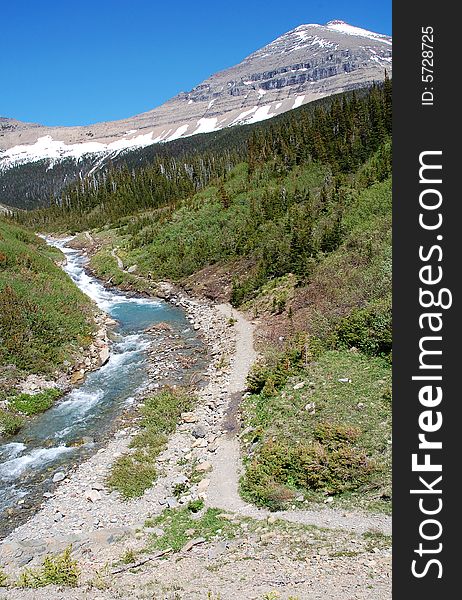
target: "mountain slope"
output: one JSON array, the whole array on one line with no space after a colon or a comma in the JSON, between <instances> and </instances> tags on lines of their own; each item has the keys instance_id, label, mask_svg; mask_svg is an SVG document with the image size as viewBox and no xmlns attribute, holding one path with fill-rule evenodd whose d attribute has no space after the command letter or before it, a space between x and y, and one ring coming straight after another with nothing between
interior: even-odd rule
<instances>
[{"instance_id":1,"label":"mountain slope","mask_svg":"<svg viewBox=\"0 0 462 600\"><path fill-rule=\"evenodd\" d=\"M301 25L245 58L241 63L213 75L189 92L179 94L161 106L145 113L120 121L101 123L84 127L47 127L5 119L0 119L0 171L18 165L48 158L47 167L51 167L63 157L78 159L88 154L94 154L113 157L127 148L135 148L197 134L218 130L228 126L261 121L316 99L369 84L383 78L384 70L391 70L391 38L351 26L341 21L332 21L325 25Z\"/></svg>"}]
</instances>

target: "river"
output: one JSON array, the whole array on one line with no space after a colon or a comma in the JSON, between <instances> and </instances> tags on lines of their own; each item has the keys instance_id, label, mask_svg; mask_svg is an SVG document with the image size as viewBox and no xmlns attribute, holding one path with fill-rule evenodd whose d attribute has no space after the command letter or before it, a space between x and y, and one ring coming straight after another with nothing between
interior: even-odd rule
<instances>
[{"instance_id":1,"label":"river","mask_svg":"<svg viewBox=\"0 0 462 600\"><path fill-rule=\"evenodd\" d=\"M0 445L0 535L4 535L34 512L53 489L53 475L60 470L66 472L97 450L114 429L114 422L149 385L147 347L158 344L161 353L161 343L145 329L157 322L168 322L172 329L171 338L178 340L179 352L200 357L196 362L197 373L202 370L205 360L202 343L182 310L162 300L128 296L115 290L105 288L102 283L85 271L86 257L81 252L65 247L66 240L47 240L66 255L67 263L63 268L81 290L94 300L99 307L117 321L112 337L111 352L108 362L98 370L89 373L84 383L67 394L49 410L29 421L20 433ZM185 372L178 364L163 383L181 383Z\"/></svg>"}]
</instances>

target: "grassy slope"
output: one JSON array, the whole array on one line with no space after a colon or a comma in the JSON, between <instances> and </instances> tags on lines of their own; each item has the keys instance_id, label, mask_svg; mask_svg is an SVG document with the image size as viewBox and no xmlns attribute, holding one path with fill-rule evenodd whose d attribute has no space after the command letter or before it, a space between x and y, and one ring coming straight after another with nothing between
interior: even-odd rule
<instances>
[{"instance_id":1,"label":"grassy slope","mask_svg":"<svg viewBox=\"0 0 462 600\"><path fill-rule=\"evenodd\" d=\"M30 373L40 374L52 379L63 366L64 361L73 359L80 347L90 343L93 329L93 308L90 300L78 289L55 263L61 256L60 252L47 246L45 242L31 233L0 220L0 401L4 401L12 395L15 384ZM48 407L49 401L36 403L32 407L29 399L22 398L14 405L13 401L8 411L2 409L0 427L16 429L22 414L37 412L37 406Z\"/></svg>"},{"instance_id":2,"label":"grassy slope","mask_svg":"<svg viewBox=\"0 0 462 600\"><path fill-rule=\"evenodd\" d=\"M301 493L305 499L321 501L330 493L340 505L357 505L387 512L390 508L390 420L391 416L389 351L391 286L391 179L352 191L342 217L343 241L337 249L319 256L306 280L289 273L263 282L256 295L245 302L243 308L265 322L263 348L273 348L273 359L267 358L270 377L278 381L282 368L274 365L274 342L282 336L286 350L297 335L303 333L317 339L315 363L292 366L290 358L283 370L284 386L271 386L248 400L245 406L245 425L255 428L245 439L247 456L247 474L242 483L243 494L251 501L274 508L283 506ZM232 205L225 209L220 202L218 189L210 185L172 215L168 222L155 223L156 213L146 214L118 230L102 234L118 247L125 264L137 264L139 273L179 280L205 266L217 262L227 266L244 253L255 263L265 243L265 231L247 232L246 221L249 204L277 183L271 178L260 181L260 185L248 186L245 165L241 165L225 185ZM319 167L311 165L298 169L283 181L289 191L297 184L298 189L316 191L326 173ZM325 474L317 481L297 479L301 463ZM290 457L281 469L279 450L288 457L288 448L303 443L300 455ZM288 377L294 376L307 385L297 393ZM340 447L333 448L329 435L341 438L347 431ZM109 257L107 248L103 252L112 270L117 271L115 260ZM317 465L312 449L320 450L324 463ZM305 406L311 402L316 405L314 416ZM342 378L351 378L352 384L337 382ZM96 256L93 266L98 267L100 258ZM331 427L331 434L326 434L325 427Z\"/></svg>"},{"instance_id":3,"label":"grassy slope","mask_svg":"<svg viewBox=\"0 0 462 600\"><path fill-rule=\"evenodd\" d=\"M264 319L274 338L281 335L291 336L298 332L307 332L315 339L314 354L301 366L288 356L286 362L267 356L266 388L251 396L245 403L244 426L252 428L243 438L246 460L246 473L242 481L242 491L249 500L273 508L281 508L298 496L308 500L323 501L328 494L334 496L334 505L360 507L387 512L391 511L391 369L387 344L391 331L391 180L370 186L356 196L342 218L346 236L341 246L318 263L307 285L296 289L294 277L286 276L266 284L257 298L245 304L248 310ZM341 443L325 433L326 424L341 439L345 429L351 428L351 440L346 433ZM320 477L311 479L299 477L300 470L315 472ZM304 383L300 390L294 390L294 382ZM358 318L365 314L373 316L368 319ZM351 383L340 382L339 379L351 379ZM282 302L283 310L276 308ZM298 452L290 452L298 446Z\"/></svg>"}]
</instances>

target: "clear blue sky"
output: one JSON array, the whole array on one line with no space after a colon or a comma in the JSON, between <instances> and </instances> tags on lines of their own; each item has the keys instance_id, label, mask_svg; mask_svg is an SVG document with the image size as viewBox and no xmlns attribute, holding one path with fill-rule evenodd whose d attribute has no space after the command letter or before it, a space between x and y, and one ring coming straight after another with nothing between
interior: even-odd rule
<instances>
[{"instance_id":1,"label":"clear blue sky","mask_svg":"<svg viewBox=\"0 0 462 600\"><path fill-rule=\"evenodd\" d=\"M300 0L232 1L228 3L208 0L0 0L1 35L0 40L0 115L48 125L76 125L123 118L154 108L179 92L189 90L212 73L237 63L247 55L289 30L303 23L323 23L336 18L376 32L391 34L391 0L368 0L330 1Z\"/></svg>"}]
</instances>

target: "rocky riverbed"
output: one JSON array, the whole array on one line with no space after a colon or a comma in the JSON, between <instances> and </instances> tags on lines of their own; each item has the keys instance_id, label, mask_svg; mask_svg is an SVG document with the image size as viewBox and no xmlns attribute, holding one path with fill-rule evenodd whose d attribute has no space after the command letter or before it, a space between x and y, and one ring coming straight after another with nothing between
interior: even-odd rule
<instances>
[{"instance_id":1,"label":"rocky riverbed","mask_svg":"<svg viewBox=\"0 0 462 600\"><path fill-rule=\"evenodd\" d=\"M107 540L119 533L136 529L148 515L158 513L165 506L176 506L206 494L207 478L192 486L185 495L177 500L173 494L174 485L189 481L191 464L197 464L196 470L200 473L208 473L208 456L217 450L216 440L222 433L220 423L226 409L225 395L233 338L232 326L210 306L174 294L170 301L185 310L193 327L200 331L209 348L213 360L205 373L209 383L198 391L200 402L195 412L184 414L182 421L167 448L159 457L159 467L162 474L155 486L139 499L127 502L122 500L116 492L109 492L104 485L114 460L127 450L135 428L129 427L119 430L105 448L100 449L95 455L71 472L58 471L54 478L61 481L55 492L44 500L44 505L38 513L4 540L0 554L1 563L15 567L35 562L47 552L58 550L73 541L75 547L81 545L85 539ZM171 348L163 346L161 352L151 350L150 380L147 390L159 389L162 380L168 379L177 364L177 355ZM157 329L165 336L172 335L166 326ZM172 360L165 359L171 354Z\"/></svg>"}]
</instances>

